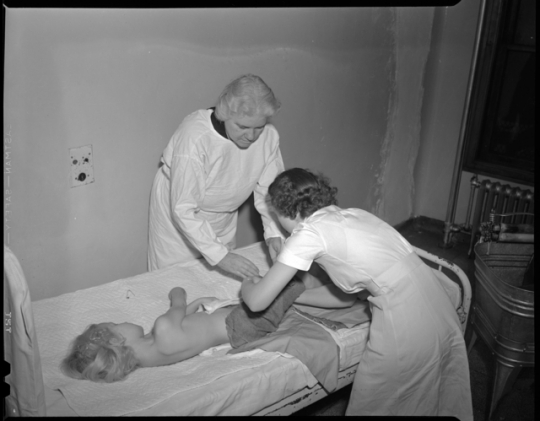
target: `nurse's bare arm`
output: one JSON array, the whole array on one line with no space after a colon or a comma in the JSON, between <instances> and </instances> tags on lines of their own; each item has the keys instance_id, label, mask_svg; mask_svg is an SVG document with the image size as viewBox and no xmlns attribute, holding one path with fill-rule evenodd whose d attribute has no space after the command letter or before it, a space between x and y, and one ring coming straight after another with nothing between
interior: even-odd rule
<instances>
[{"instance_id":1,"label":"nurse's bare arm","mask_svg":"<svg viewBox=\"0 0 540 421\"><path fill-rule=\"evenodd\" d=\"M283 241L281 237L273 237L267 239L266 242L272 262L275 262L277 257L280 253L283 242Z\"/></svg>"},{"instance_id":2,"label":"nurse's bare arm","mask_svg":"<svg viewBox=\"0 0 540 421\"><path fill-rule=\"evenodd\" d=\"M237 276L243 279L250 277L254 277L259 276L259 271L256 265L248 259L232 252L229 252L217 265L218 267L227 272Z\"/></svg>"},{"instance_id":3,"label":"nurse's bare arm","mask_svg":"<svg viewBox=\"0 0 540 421\"><path fill-rule=\"evenodd\" d=\"M329 284L334 285L331 279L325 271L314 261L308 271L298 271L296 276L301 279L307 289L314 288Z\"/></svg>"},{"instance_id":4,"label":"nurse's bare arm","mask_svg":"<svg viewBox=\"0 0 540 421\"><path fill-rule=\"evenodd\" d=\"M261 311L267 308L293 277L296 273L297 269L284 264L280 262L276 262L262 279L260 277L245 279L242 283L241 289L242 299L251 310L255 312Z\"/></svg>"},{"instance_id":5,"label":"nurse's bare arm","mask_svg":"<svg viewBox=\"0 0 540 421\"><path fill-rule=\"evenodd\" d=\"M329 284L318 287L305 290L295 301L295 303L324 308L344 308L351 307L357 299L357 294L348 294L344 292L335 285L333 284Z\"/></svg>"},{"instance_id":6,"label":"nurse's bare arm","mask_svg":"<svg viewBox=\"0 0 540 421\"><path fill-rule=\"evenodd\" d=\"M352 306L357 299L357 294L349 294L344 292L336 286L326 272L315 262L313 262L308 272L298 270L297 277L301 279L307 289L295 301L295 303L308 305L323 308L344 308Z\"/></svg>"},{"instance_id":7,"label":"nurse's bare arm","mask_svg":"<svg viewBox=\"0 0 540 421\"><path fill-rule=\"evenodd\" d=\"M284 281L292 273L291 278L285 282L284 286L279 290L276 288L270 292L263 290L264 286L256 287L265 281L266 283L268 274L263 278L252 278L243 282L242 289L242 295L247 305L251 308L250 303L246 301L246 297L250 295L248 299L255 306L260 304L260 301L266 301L265 298L271 303L292 277L295 274L301 279L306 287L306 289L295 301L295 303L324 308L344 308L351 307L358 298L356 294L347 294L337 287L331 280L324 270L322 270L315 262L308 272L297 270L279 262L271 268L273 268L278 264L290 269L276 269L277 272L269 276L280 277L276 273L282 274ZM252 299L251 295L260 294L256 297ZM256 284L252 287L249 282Z\"/></svg>"}]
</instances>

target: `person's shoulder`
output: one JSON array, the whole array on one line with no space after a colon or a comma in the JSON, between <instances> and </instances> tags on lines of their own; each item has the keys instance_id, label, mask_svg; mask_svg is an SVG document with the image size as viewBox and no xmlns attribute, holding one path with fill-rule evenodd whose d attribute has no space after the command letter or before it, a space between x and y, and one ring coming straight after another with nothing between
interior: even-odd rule
<instances>
[{"instance_id":1,"label":"person's shoulder","mask_svg":"<svg viewBox=\"0 0 540 421\"><path fill-rule=\"evenodd\" d=\"M351 208L343 209L335 205L330 205L320 209L307 218L306 221L308 224L320 230L325 230L329 227L337 225L341 225L347 221L347 215L352 215L357 216L358 214L356 211L360 209Z\"/></svg>"},{"instance_id":2,"label":"person's shoulder","mask_svg":"<svg viewBox=\"0 0 540 421\"><path fill-rule=\"evenodd\" d=\"M156 319L152 330L153 332L154 342L157 347L163 352L177 351L175 347L178 339L179 335L183 335L182 322L180 323L175 322L172 318L167 316L167 313L160 316Z\"/></svg>"},{"instance_id":3,"label":"person's shoulder","mask_svg":"<svg viewBox=\"0 0 540 421\"><path fill-rule=\"evenodd\" d=\"M343 213L343 209L340 208L336 205L330 205L320 209L313 213L310 217L310 219L317 220L317 221L334 217Z\"/></svg>"},{"instance_id":4,"label":"person's shoulder","mask_svg":"<svg viewBox=\"0 0 540 421\"><path fill-rule=\"evenodd\" d=\"M259 153L263 151L265 155L269 156L278 153L280 146L280 142L278 130L270 123L265 126L265 128L258 141L253 144L248 150L251 153L255 154Z\"/></svg>"},{"instance_id":5,"label":"person's shoulder","mask_svg":"<svg viewBox=\"0 0 540 421\"><path fill-rule=\"evenodd\" d=\"M334 218L335 213L339 208L336 206L328 206L318 210L311 215L305 218L298 226L296 230L299 232L303 230L314 231L319 231L324 228L325 222L326 222Z\"/></svg>"},{"instance_id":6,"label":"person's shoulder","mask_svg":"<svg viewBox=\"0 0 540 421\"><path fill-rule=\"evenodd\" d=\"M176 144L183 144L184 146L191 145L197 145L201 143L201 141L207 138L212 138L212 132L210 116L211 110L199 110L187 115L176 131L173 137Z\"/></svg>"},{"instance_id":7,"label":"person's shoulder","mask_svg":"<svg viewBox=\"0 0 540 421\"><path fill-rule=\"evenodd\" d=\"M357 208L349 208L341 210L343 211L342 212L345 216L347 214L357 216L355 217L360 218L363 220L368 221L372 223L380 222L384 222L382 220L372 213L363 209Z\"/></svg>"},{"instance_id":8,"label":"person's shoulder","mask_svg":"<svg viewBox=\"0 0 540 421\"><path fill-rule=\"evenodd\" d=\"M279 133L275 126L271 123L267 123L265 127L265 134L267 138L274 142L278 143L279 141Z\"/></svg>"},{"instance_id":9,"label":"person's shoulder","mask_svg":"<svg viewBox=\"0 0 540 421\"><path fill-rule=\"evenodd\" d=\"M212 111L210 110L201 109L193 112L185 117L180 126L179 129L189 129L191 130L197 128L203 129L207 130L209 124L211 124L211 118L210 118Z\"/></svg>"},{"instance_id":10,"label":"person's shoulder","mask_svg":"<svg viewBox=\"0 0 540 421\"><path fill-rule=\"evenodd\" d=\"M267 130L273 133L278 133L277 129L274 125L273 123L267 123L265 126L266 130Z\"/></svg>"}]
</instances>

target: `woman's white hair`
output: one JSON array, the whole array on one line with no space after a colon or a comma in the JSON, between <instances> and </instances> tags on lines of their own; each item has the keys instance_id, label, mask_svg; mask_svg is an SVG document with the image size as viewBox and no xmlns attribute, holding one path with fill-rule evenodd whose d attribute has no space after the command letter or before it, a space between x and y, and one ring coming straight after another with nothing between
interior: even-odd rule
<instances>
[{"instance_id":1,"label":"woman's white hair","mask_svg":"<svg viewBox=\"0 0 540 421\"><path fill-rule=\"evenodd\" d=\"M280 109L281 105L279 101L265 82L258 76L251 74L246 74L236 79L229 83L218 98L215 109L215 115L221 121L225 121L234 116L247 116L260 115L268 118L273 116Z\"/></svg>"}]
</instances>

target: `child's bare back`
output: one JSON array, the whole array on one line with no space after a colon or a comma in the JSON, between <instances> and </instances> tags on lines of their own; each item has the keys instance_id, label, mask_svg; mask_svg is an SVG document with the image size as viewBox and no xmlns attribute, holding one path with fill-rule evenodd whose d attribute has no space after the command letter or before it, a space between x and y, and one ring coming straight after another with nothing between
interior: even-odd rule
<instances>
[{"instance_id":1,"label":"child's bare back","mask_svg":"<svg viewBox=\"0 0 540 421\"><path fill-rule=\"evenodd\" d=\"M179 326L166 326L163 331L158 333L154 331L154 335L168 335L168 345L174 350L172 354L165 355L161 352L156 355L157 359L149 362L149 366L169 364L181 361L192 357L209 348L229 342L225 320L234 307L229 307L225 308L221 308L210 314L203 312L198 312L188 315L184 318Z\"/></svg>"}]
</instances>

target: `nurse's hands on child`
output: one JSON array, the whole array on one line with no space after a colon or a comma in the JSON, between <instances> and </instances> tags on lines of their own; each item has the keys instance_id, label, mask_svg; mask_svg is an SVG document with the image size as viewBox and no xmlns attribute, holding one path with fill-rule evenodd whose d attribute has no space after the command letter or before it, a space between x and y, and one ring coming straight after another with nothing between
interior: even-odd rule
<instances>
[{"instance_id":1,"label":"nurse's hands on child","mask_svg":"<svg viewBox=\"0 0 540 421\"><path fill-rule=\"evenodd\" d=\"M269 251L272 262L275 262L278 255L281 250L282 244L282 239L279 237L271 237L273 238L268 238L266 241Z\"/></svg>"},{"instance_id":2,"label":"nurse's hands on child","mask_svg":"<svg viewBox=\"0 0 540 421\"><path fill-rule=\"evenodd\" d=\"M229 273L237 276L243 279L256 276L259 276L259 271L256 265L248 259L235 253L230 252L216 265L221 269Z\"/></svg>"}]
</instances>

